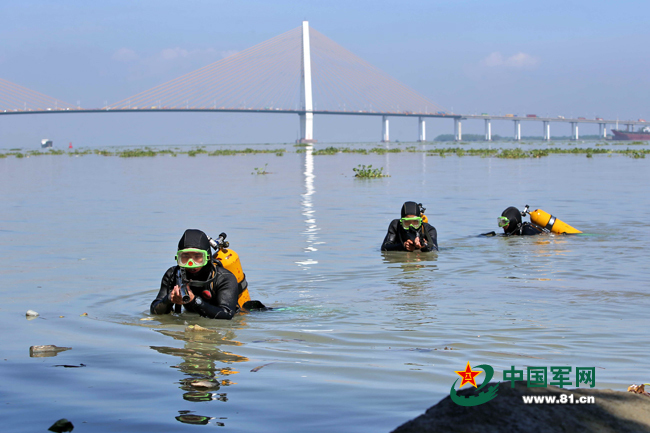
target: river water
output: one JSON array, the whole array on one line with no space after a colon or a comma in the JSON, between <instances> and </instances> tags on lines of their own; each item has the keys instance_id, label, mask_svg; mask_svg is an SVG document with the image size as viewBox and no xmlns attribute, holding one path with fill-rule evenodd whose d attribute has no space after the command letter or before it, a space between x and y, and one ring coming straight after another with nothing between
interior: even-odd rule
<instances>
[{"instance_id":1,"label":"river water","mask_svg":"<svg viewBox=\"0 0 650 433\"><path fill-rule=\"evenodd\" d=\"M314 156L287 145L288 154L134 158L58 155L0 159L1 222L0 315L2 330L0 412L6 432L45 431L58 418L68 418L78 431L186 431L199 422L233 431L388 432L445 397L466 363L491 365L499 381L504 369L547 366L595 367L595 387L623 390L630 384L649 381L644 362L650 342L647 320L650 293L647 277L650 241L649 159L635 159L622 155L552 155L543 158L510 160L476 157L428 156L424 153ZM172 265L177 242L186 228L200 228L215 238L223 230L240 257L253 296L276 310L240 315L230 321L209 320L191 314L151 316L148 311L166 269ZM382 253L378 250L388 225L408 199L424 203L430 222L438 229L439 253ZM545 209L586 234L516 238L475 236L496 229L496 217L508 206ZM391 177L363 180L354 178L352 168L360 164L382 167ZM72 348L53 357L30 357L29 346L48 344ZM201 389L189 385L192 380L209 380L219 388ZM28 308L41 314L34 320L24 318ZM208 327L210 332L190 331L188 325ZM251 174L266 164L268 175Z\"/></svg>"}]
</instances>

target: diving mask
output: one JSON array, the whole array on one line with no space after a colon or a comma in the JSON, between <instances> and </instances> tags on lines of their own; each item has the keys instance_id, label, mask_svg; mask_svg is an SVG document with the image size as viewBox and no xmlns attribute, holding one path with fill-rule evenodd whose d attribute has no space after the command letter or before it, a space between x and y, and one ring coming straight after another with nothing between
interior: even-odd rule
<instances>
[{"instance_id":1,"label":"diving mask","mask_svg":"<svg viewBox=\"0 0 650 433\"><path fill-rule=\"evenodd\" d=\"M509 218L502 216L501 216L497 218L498 226L501 228L508 226L510 223L510 222Z\"/></svg>"},{"instance_id":2,"label":"diving mask","mask_svg":"<svg viewBox=\"0 0 650 433\"><path fill-rule=\"evenodd\" d=\"M408 230L411 226L415 229L419 229L422 223L422 218L420 217L414 217L406 218L406 217L400 219L400 223L405 230Z\"/></svg>"},{"instance_id":3,"label":"diving mask","mask_svg":"<svg viewBox=\"0 0 650 433\"><path fill-rule=\"evenodd\" d=\"M184 268L198 268L202 267L208 263L208 252L204 250L193 248L186 248L188 249L179 250L177 253L176 258L178 265Z\"/></svg>"}]
</instances>

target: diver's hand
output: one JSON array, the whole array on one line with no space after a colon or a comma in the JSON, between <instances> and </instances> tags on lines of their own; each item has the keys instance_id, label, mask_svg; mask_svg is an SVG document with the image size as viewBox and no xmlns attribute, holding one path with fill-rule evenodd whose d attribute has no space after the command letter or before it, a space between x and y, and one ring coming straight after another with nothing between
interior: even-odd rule
<instances>
[{"instance_id":1,"label":"diver's hand","mask_svg":"<svg viewBox=\"0 0 650 433\"><path fill-rule=\"evenodd\" d=\"M170 294L170 298L171 302L175 304L182 305L184 304L182 297L180 293L180 289L178 285L176 285ZM193 292L188 288L187 292L190 298L189 302L187 303L191 303L194 300L195 296Z\"/></svg>"},{"instance_id":2,"label":"diver's hand","mask_svg":"<svg viewBox=\"0 0 650 433\"><path fill-rule=\"evenodd\" d=\"M421 249L426 248L428 244L425 239L420 240L419 236L415 241L415 246L417 249Z\"/></svg>"},{"instance_id":3,"label":"diver's hand","mask_svg":"<svg viewBox=\"0 0 650 433\"><path fill-rule=\"evenodd\" d=\"M404 246L405 250L410 252L414 251L416 246L414 242L410 239L404 242ZM417 242L417 239L416 240Z\"/></svg>"}]
</instances>

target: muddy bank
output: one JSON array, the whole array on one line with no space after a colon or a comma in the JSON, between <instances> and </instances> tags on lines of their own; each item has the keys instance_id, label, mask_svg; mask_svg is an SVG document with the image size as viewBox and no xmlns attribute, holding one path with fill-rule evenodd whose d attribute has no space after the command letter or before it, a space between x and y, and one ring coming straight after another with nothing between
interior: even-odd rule
<instances>
[{"instance_id":1,"label":"muddy bank","mask_svg":"<svg viewBox=\"0 0 650 433\"><path fill-rule=\"evenodd\" d=\"M650 432L650 397L626 392L603 389L575 389L567 390L552 386L545 388L526 388L526 382L517 382L515 388L511 388L510 382L500 384L497 396L492 400L481 405L470 407L459 406L448 396L429 409L422 415L398 427L392 433L422 433L445 432L461 433L522 432L592 432L605 433ZM581 397L594 396L595 404L524 404L521 396L555 396L558 401L562 394L572 394L575 402ZM473 394L472 390L462 390L457 393L464 396Z\"/></svg>"}]
</instances>

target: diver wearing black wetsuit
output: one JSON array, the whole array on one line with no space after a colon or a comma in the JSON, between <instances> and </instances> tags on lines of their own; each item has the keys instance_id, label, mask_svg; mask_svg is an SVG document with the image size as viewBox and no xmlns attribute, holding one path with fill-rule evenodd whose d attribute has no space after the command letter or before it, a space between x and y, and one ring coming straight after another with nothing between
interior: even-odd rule
<instances>
[{"instance_id":1,"label":"diver wearing black wetsuit","mask_svg":"<svg viewBox=\"0 0 650 433\"><path fill-rule=\"evenodd\" d=\"M207 264L199 268L187 269L187 277L190 281L191 301L183 305L187 311L197 313L204 317L230 320L239 310L238 302L239 288L235 275L222 267L221 263L212 259L211 248L207 235L201 231L190 229L185 232L178 245L178 251L189 249L207 251ZM176 304L176 312L180 312L180 303L172 303L172 292L177 284L177 273L180 266L177 265L169 268L163 276L159 293L151 305L150 310L152 314L169 314Z\"/></svg>"},{"instance_id":2,"label":"diver wearing black wetsuit","mask_svg":"<svg viewBox=\"0 0 650 433\"><path fill-rule=\"evenodd\" d=\"M421 239L420 244L423 245L419 250L423 252L438 251L437 234L435 227L422 221L420 226L416 228L412 225L408 229L404 229L405 221L419 218L422 214L423 210L420 205L414 202L405 202L401 210L402 219L394 219L389 225L387 233L381 247L381 251L408 251L405 246L407 241L413 242L417 238ZM410 216L417 216L414 218L407 218Z\"/></svg>"},{"instance_id":3,"label":"diver wearing black wetsuit","mask_svg":"<svg viewBox=\"0 0 650 433\"><path fill-rule=\"evenodd\" d=\"M505 236L517 235L521 235L525 236L530 235L538 235L544 233L541 229L534 225L528 222L522 223L522 216L520 211L515 207L509 207L504 210L501 216L507 218L509 221L507 225L503 227Z\"/></svg>"}]
</instances>

